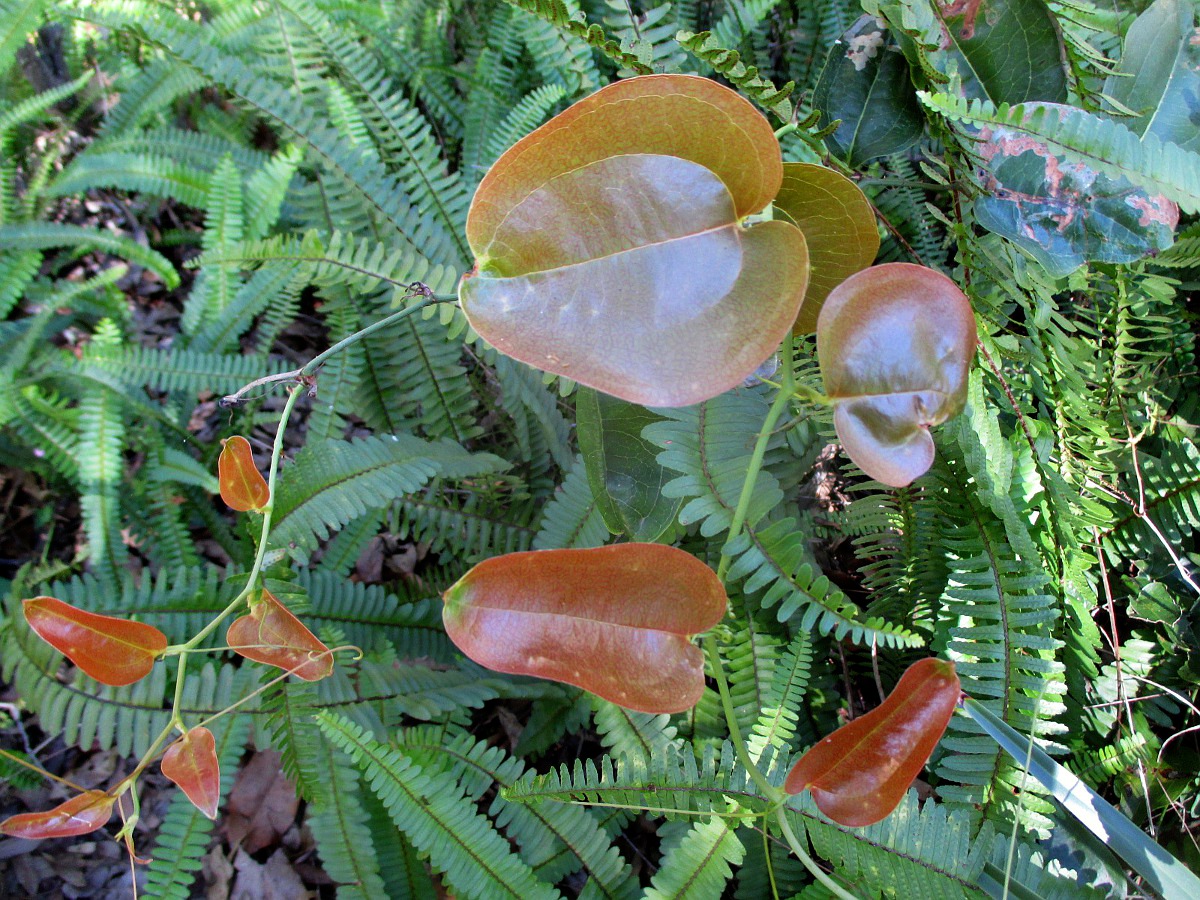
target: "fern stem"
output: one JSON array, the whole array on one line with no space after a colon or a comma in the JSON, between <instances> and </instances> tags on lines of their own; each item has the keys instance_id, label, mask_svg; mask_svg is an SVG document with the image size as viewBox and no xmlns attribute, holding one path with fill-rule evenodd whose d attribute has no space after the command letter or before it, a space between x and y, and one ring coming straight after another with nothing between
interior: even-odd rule
<instances>
[{"instance_id":1,"label":"fern stem","mask_svg":"<svg viewBox=\"0 0 1200 900\"><path fill-rule=\"evenodd\" d=\"M728 551L730 544L738 537L745 522L753 492L753 488L763 463L767 446L777 423L791 399L796 386L794 370L792 336L790 331L783 344L782 381L780 388L759 432L749 463L736 508L730 525L729 534L722 551L717 573L718 578L724 581L731 563L731 557Z\"/></svg>"},{"instance_id":2,"label":"fern stem","mask_svg":"<svg viewBox=\"0 0 1200 900\"><path fill-rule=\"evenodd\" d=\"M833 894L843 900L859 900L855 896L847 891L830 878L816 863L805 850L802 844L795 835L787 819L786 807L780 807L776 814L783 834L793 852L797 857L816 879Z\"/></svg>"},{"instance_id":3,"label":"fern stem","mask_svg":"<svg viewBox=\"0 0 1200 900\"><path fill-rule=\"evenodd\" d=\"M717 643L714 636L711 632L705 636L704 642L718 687L724 712L730 732L730 739L740 762L763 793L765 798L774 803L783 801L783 792L769 782L751 758L741 734L724 671Z\"/></svg>"}]
</instances>

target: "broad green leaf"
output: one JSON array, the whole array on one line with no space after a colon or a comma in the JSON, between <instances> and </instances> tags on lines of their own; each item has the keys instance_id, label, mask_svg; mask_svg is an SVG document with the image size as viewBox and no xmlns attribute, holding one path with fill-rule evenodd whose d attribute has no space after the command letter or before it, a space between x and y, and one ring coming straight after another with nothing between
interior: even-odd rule
<instances>
[{"instance_id":1,"label":"broad green leaf","mask_svg":"<svg viewBox=\"0 0 1200 900\"><path fill-rule=\"evenodd\" d=\"M976 341L975 321L969 302L952 280L932 269L905 263L889 263L859 272L842 283L826 300L818 322L817 341L826 392L835 404L835 428L848 456L870 477L895 487L903 487L925 472L933 462L934 446L927 429L957 414L965 406L968 372Z\"/></svg>"},{"instance_id":2,"label":"broad green leaf","mask_svg":"<svg viewBox=\"0 0 1200 900\"><path fill-rule=\"evenodd\" d=\"M656 541L673 523L682 500L663 497L660 489L671 477L656 460L660 448L644 440L640 434L645 426L663 420L660 416L638 405L582 387L577 393L576 403L578 438L593 496L609 530L615 534L624 534L636 541Z\"/></svg>"},{"instance_id":3,"label":"broad green leaf","mask_svg":"<svg viewBox=\"0 0 1200 900\"><path fill-rule=\"evenodd\" d=\"M781 220L743 227L740 220L770 203L779 188L782 170L779 148L768 123L746 100L713 82L692 76L650 76L618 82L583 100L520 141L500 158L481 184L468 215L467 231L477 268L460 283L460 298L468 319L480 335L509 356L638 404L664 406L689 405L738 385L773 352L796 317L808 278L804 235Z\"/></svg>"},{"instance_id":4,"label":"broad green leaf","mask_svg":"<svg viewBox=\"0 0 1200 900\"><path fill-rule=\"evenodd\" d=\"M880 242L871 204L855 183L831 169L806 163L784 163L783 183L774 203L775 211L797 226L804 234L809 255L810 275L805 299L794 327L796 333L814 333L821 306L829 292L849 276L871 265L878 251Z\"/></svg>"},{"instance_id":5,"label":"broad green leaf","mask_svg":"<svg viewBox=\"0 0 1200 900\"><path fill-rule=\"evenodd\" d=\"M161 764L161 771L164 776L181 788L190 801L209 819L216 819L220 797L220 774L215 739L211 731L203 726L198 726L189 730L170 746L164 754Z\"/></svg>"},{"instance_id":6,"label":"broad green leaf","mask_svg":"<svg viewBox=\"0 0 1200 900\"><path fill-rule=\"evenodd\" d=\"M1153 134L1162 141L1174 143L1186 150L1200 153L1200 33L1195 29L1192 5L1186 0L1158 0L1137 18L1126 33L1122 58L1105 84L1104 93L1138 114L1136 118L1119 118L1121 122L1138 135Z\"/></svg>"},{"instance_id":7,"label":"broad green leaf","mask_svg":"<svg viewBox=\"0 0 1200 900\"><path fill-rule=\"evenodd\" d=\"M168 639L162 631L150 625L121 618L90 613L48 596L23 600L24 616L32 630L90 677L104 684L118 686L132 684L149 674L155 662L168 645Z\"/></svg>"},{"instance_id":8,"label":"broad green leaf","mask_svg":"<svg viewBox=\"0 0 1200 900\"><path fill-rule=\"evenodd\" d=\"M222 450L218 460L218 476L222 500L231 508L238 511L258 510L266 506L270 498L268 484L255 465L251 447L247 439L241 436L233 436L223 442Z\"/></svg>"},{"instance_id":9,"label":"broad green leaf","mask_svg":"<svg viewBox=\"0 0 1200 900\"><path fill-rule=\"evenodd\" d=\"M531 675L575 685L626 708L651 713L674 713L693 707L704 691L703 654L689 639L721 621L728 603L723 585L705 564L680 549L658 544L627 543L586 550L552 550L515 553L489 559L473 568L444 594L443 620L450 639L472 660L491 669L512 674Z\"/></svg>"},{"instance_id":10,"label":"broad green leaf","mask_svg":"<svg viewBox=\"0 0 1200 900\"><path fill-rule=\"evenodd\" d=\"M907 63L903 55L889 38L888 32L874 16L864 15L833 45L814 91L813 106L822 113L821 126L840 120L841 124L826 140L832 152L856 167L867 160L896 153L914 144L922 136L924 123L912 89Z\"/></svg>"},{"instance_id":11,"label":"broad green leaf","mask_svg":"<svg viewBox=\"0 0 1200 900\"><path fill-rule=\"evenodd\" d=\"M329 648L316 637L293 613L265 588L258 599L251 601L249 614L241 616L229 626L226 641L230 648L246 658L284 669L306 681L317 681L332 673L333 663Z\"/></svg>"},{"instance_id":12,"label":"broad green leaf","mask_svg":"<svg viewBox=\"0 0 1200 900\"><path fill-rule=\"evenodd\" d=\"M996 102L1018 103L1035 100L1057 102L1066 100L1067 88L1064 51L1058 25L1044 0L976 0L951 5L944 17L946 51L956 56L965 94L970 98L986 98Z\"/></svg>"},{"instance_id":13,"label":"broad green leaf","mask_svg":"<svg viewBox=\"0 0 1200 900\"><path fill-rule=\"evenodd\" d=\"M837 823L850 827L863 827L882 820L894 810L925 765L946 728L961 695L960 683L953 663L929 657L911 665L881 705L848 723L817 743L800 758L788 774L783 788L792 795L808 789L821 812Z\"/></svg>"},{"instance_id":14,"label":"broad green leaf","mask_svg":"<svg viewBox=\"0 0 1200 900\"><path fill-rule=\"evenodd\" d=\"M15 815L0 823L0 834L32 840L83 835L96 831L104 826L111 816L116 798L98 790L90 790L69 799L49 811Z\"/></svg>"}]
</instances>

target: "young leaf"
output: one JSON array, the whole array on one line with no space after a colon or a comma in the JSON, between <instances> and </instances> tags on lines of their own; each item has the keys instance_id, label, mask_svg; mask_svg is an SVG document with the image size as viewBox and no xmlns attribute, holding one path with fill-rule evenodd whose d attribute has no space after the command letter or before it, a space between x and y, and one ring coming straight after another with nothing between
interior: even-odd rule
<instances>
[{"instance_id":1,"label":"young leaf","mask_svg":"<svg viewBox=\"0 0 1200 900\"><path fill-rule=\"evenodd\" d=\"M149 674L156 660L168 644L167 635L151 625L83 611L52 597L40 596L23 601L24 616L32 629L44 640L67 657L86 674L97 681L112 686L122 686L134 683Z\"/></svg>"},{"instance_id":2,"label":"young leaf","mask_svg":"<svg viewBox=\"0 0 1200 900\"><path fill-rule=\"evenodd\" d=\"M871 265L879 249L880 241L871 204L858 186L843 175L822 166L802 163L785 163L782 185L774 203L775 211L800 228L806 239L810 264L810 278L804 302L794 326L795 333L811 333L815 331L819 312L830 291L851 275Z\"/></svg>"},{"instance_id":3,"label":"young leaf","mask_svg":"<svg viewBox=\"0 0 1200 900\"><path fill-rule=\"evenodd\" d=\"M258 601L252 601L249 614L241 616L230 625L227 634L227 642L231 649L247 658L286 670L306 681L320 680L332 673L333 661L328 648L306 626L269 592L264 589Z\"/></svg>"},{"instance_id":4,"label":"young leaf","mask_svg":"<svg viewBox=\"0 0 1200 900\"><path fill-rule=\"evenodd\" d=\"M215 740L211 731L203 726L197 726L188 731L167 749L161 761L161 769L164 776L180 787L191 802L209 819L216 819L220 795L220 775Z\"/></svg>"},{"instance_id":5,"label":"young leaf","mask_svg":"<svg viewBox=\"0 0 1200 900\"><path fill-rule=\"evenodd\" d=\"M931 269L907 263L889 263L859 272L842 283L827 297L817 324L817 346L827 393L836 405L834 422L839 438L852 460L870 477L894 487L906 486L931 466L935 447L927 429L956 415L966 403L968 370L975 346L975 320L968 300L949 278Z\"/></svg>"},{"instance_id":6,"label":"young leaf","mask_svg":"<svg viewBox=\"0 0 1200 900\"><path fill-rule=\"evenodd\" d=\"M911 665L882 704L821 740L804 754L788 774L783 788L793 795L809 788L820 811L834 821L849 827L863 827L882 820L893 811L923 767L946 728L962 691L953 663L929 657Z\"/></svg>"},{"instance_id":7,"label":"young leaf","mask_svg":"<svg viewBox=\"0 0 1200 900\"><path fill-rule=\"evenodd\" d=\"M234 510L242 512L261 509L266 506L270 498L269 486L255 465L251 447L248 441L243 436L234 436L224 441L218 464L220 491L223 501Z\"/></svg>"},{"instance_id":8,"label":"young leaf","mask_svg":"<svg viewBox=\"0 0 1200 900\"><path fill-rule=\"evenodd\" d=\"M98 790L89 790L68 800L48 811L15 815L0 823L0 833L10 836L34 840L49 838L77 836L93 832L103 827L110 818L116 798Z\"/></svg>"},{"instance_id":9,"label":"young leaf","mask_svg":"<svg viewBox=\"0 0 1200 900\"><path fill-rule=\"evenodd\" d=\"M739 95L709 80L693 76L662 75L618 81L578 103L517 143L497 161L478 189L469 213L466 230L477 268L460 283L460 299L471 325L489 342L511 357L642 405L681 406L701 401L739 384L772 353L795 320L807 283L807 253L802 232L782 219L744 228L740 220L770 203L781 183L782 165L779 147L767 120Z\"/></svg>"},{"instance_id":10,"label":"young leaf","mask_svg":"<svg viewBox=\"0 0 1200 900\"><path fill-rule=\"evenodd\" d=\"M515 553L489 559L473 568L444 594L443 620L450 639L472 660L496 671L540 677L572 684L629 709L653 713L678 712L692 707L704 692L703 654L688 638L717 624L725 613L727 599L722 584L705 564L683 551L666 545L631 543L581 550L552 550Z\"/></svg>"}]
</instances>

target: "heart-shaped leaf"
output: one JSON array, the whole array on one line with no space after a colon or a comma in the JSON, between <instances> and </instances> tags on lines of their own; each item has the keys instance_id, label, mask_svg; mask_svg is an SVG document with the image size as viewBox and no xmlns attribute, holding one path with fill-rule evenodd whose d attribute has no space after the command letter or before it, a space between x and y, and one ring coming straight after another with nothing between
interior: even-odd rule
<instances>
[{"instance_id":1,"label":"heart-shaped leaf","mask_svg":"<svg viewBox=\"0 0 1200 900\"><path fill-rule=\"evenodd\" d=\"M810 277L804 301L794 327L795 333L811 333L815 331L820 310L830 291L851 275L871 265L879 249L880 241L871 204L858 186L845 176L822 166L803 163L785 163L782 185L774 203L775 211L800 228L806 238L810 267Z\"/></svg>"},{"instance_id":2,"label":"heart-shaped leaf","mask_svg":"<svg viewBox=\"0 0 1200 900\"><path fill-rule=\"evenodd\" d=\"M269 486L255 465L251 446L243 436L234 436L224 441L218 464L218 472L221 497L225 503L233 509L241 512L261 509L266 506L270 498Z\"/></svg>"},{"instance_id":3,"label":"heart-shaped leaf","mask_svg":"<svg viewBox=\"0 0 1200 900\"><path fill-rule=\"evenodd\" d=\"M151 625L84 611L51 597L41 596L23 601L24 616L31 628L44 640L66 656L88 676L106 685L121 686L133 683L148 675L156 660L168 645L167 635Z\"/></svg>"},{"instance_id":4,"label":"heart-shaped leaf","mask_svg":"<svg viewBox=\"0 0 1200 900\"><path fill-rule=\"evenodd\" d=\"M743 98L712 81L694 76L662 75L622 80L579 102L514 145L496 163L478 188L468 216L467 237L476 258L476 271L460 283L460 299L470 322L483 338L516 359L642 405L677 406L698 402L739 384L777 347L796 317L808 279L804 235L787 221L764 222L745 229L740 220L766 206L777 193L782 175L781 153L767 120Z\"/></svg>"},{"instance_id":5,"label":"heart-shaped leaf","mask_svg":"<svg viewBox=\"0 0 1200 900\"><path fill-rule=\"evenodd\" d=\"M472 660L491 669L512 674L532 675L575 685L626 708L653 713L674 713L693 707L704 691L703 654L688 638L717 624L726 610L727 594L712 570L688 553L666 545L630 543L597 548L522 552L495 557L477 565L444 594L443 622L452 641Z\"/></svg>"},{"instance_id":6,"label":"heart-shaped leaf","mask_svg":"<svg viewBox=\"0 0 1200 900\"><path fill-rule=\"evenodd\" d=\"M880 821L893 811L924 766L946 728L962 691L953 663L929 657L911 665L882 704L844 726L817 743L800 758L788 774L783 788L793 795L809 788L819 809L832 820L848 827L862 827Z\"/></svg>"},{"instance_id":7,"label":"heart-shaped leaf","mask_svg":"<svg viewBox=\"0 0 1200 900\"><path fill-rule=\"evenodd\" d=\"M188 731L167 749L161 761L161 770L164 776L180 787L191 802L209 819L216 819L220 796L220 773L214 737L210 730L202 726L197 726Z\"/></svg>"},{"instance_id":8,"label":"heart-shaped leaf","mask_svg":"<svg viewBox=\"0 0 1200 900\"><path fill-rule=\"evenodd\" d=\"M234 621L229 627L226 638L229 647L244 657L289 671L304 680L317 681L332 673L333 661L328 647L322 642L293 614L268 591L263 590L259 599L251 602L250 612Z\"/></svg>"},{"instance_id":9,"label":"heart-shaped leaf","mask_svg":"<svg viewBox=\"0 0 1200 900\"><path fill-rule=\"evenodd\" d=\"M890 263L856 273L836 288L826 300L818 320L817 341L826 392L835 403L835 422L837 434L850 458L870 477L894 487L905 486L929 469L935 452L928 428L956 415L965 406L968 373L975 346L975 321L969 302L952 280L930 268L904 263Z\"/></svg>"},{"instance_id":10,"label":"heart-shaped leaf","mask_svg":"<svg viewBox=\"0 0 1200 900\"><path fill-rule=\"evenodd\" d=\"M48 811L15 815L0 823L0 834L31 840L76 836L91 833L103 827L110 819L116 798L98 790L91 790L70 799Z\"/></svg>"}]
</instances>

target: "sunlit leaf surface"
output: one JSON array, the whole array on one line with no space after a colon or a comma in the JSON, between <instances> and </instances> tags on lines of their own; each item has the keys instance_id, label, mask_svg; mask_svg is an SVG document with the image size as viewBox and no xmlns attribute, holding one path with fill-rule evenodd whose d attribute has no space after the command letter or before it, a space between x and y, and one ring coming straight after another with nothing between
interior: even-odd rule
<instances>
[{"instance_id":1,"label":"sunlit leaf surface","mask_svg":"<svg viewBox=\"0 0 1200 900\"><path fill-rule=\"evenodd\" d=\"M83 835L93 832L103 827L110 819L116 798L98 790L92 790L71 798L58 806L48 811L15 815L0 823L0 834L32 840Z\"/></svg>"},{"instance_id":2,"label":"sunlit leaf surface","mask_svg":"<svg viewBox=\"0 0 1200 900\"><path fill-rule=\"evenodd\" d=\"M826 392L835 403L835 428L848 455L868 476L897 488L908 484L931 466L935 449L927 429L957 414L965 406L968 373L975 346L975 321L969 302L952 280L934 270L910 264L892 263L861 271L841 284L827 298L818 321L817 342Z\"/></svg>"},{"instance_id":3,"label":"sunlit leaf surface","mask_svg":"<svg viewBox=\"0 0 1200 900\"><path fill-rule=\"evenodd\" d=\"M226 504L236 511L247 511L259 509L267 505L270 496L267 483L256 467L249 442L243 436L233 436L225 441L218 462L218 472L221 497Z\"/></svg>"},{"instance_id":4,"label":"sunlit leaf surface","mask_svg":"<svg viewBox=\"0 0 1200 900\"><path fill-rule=\"evenodd\" d=\"M180 787L191 802L208 818L216 819L220 795L220 775L214 736L207 728L199 726L189 730L166 750L161 761L161 769L164 776Z\"/></svg>"},{"instance_id":5,"label":"sunlit leaf surface","mask_svg":"<svg viewBox=\"0 0 1200 900\"><path fill-rule=\"evenodd\" d=\"M247 658L287 670L304 680L313 681L326 677L332 672L333 662L329 649L293 614L268 591L263 590L259 599L251 602L250 612L234 621L227 631L227 643L236 652Z\"/></svg>"},{"instance_id":6,"label":"sunlit leaf surface","mask_svg":"<svg viewBox=\"0 0 1200 900\"><path fill-rule=\"evenodd\" d=\"M784 785L786 791L795 794L809 788L819 809L832 820L848 827L861 827L878 822L893 811L924 766L946 728L962 690L953 663L929 657L911 665L882 704L821 740L800 758L789 773Z\"/></svg>"},{"instance_id":7,"label":"sunlit leaf surface","mask_svg":"<svg viewBox=\"0 0 1200 900\"><path fill-rule=\"evenodd\" d=\"M714 82L692 76L647 76L610 85L539 128L506 152L482 181L468 216L467 232L477 269L460 283L460 297L470 322L487 341L516 359L642 405L677 406L698 402L737 385L772 353L796 318L807 281L807 253L802 232L784 220L743 227L740 219L770 203L780 185L783 164L770 125L746 100Z\"/></svg>"},{"instance_id":8,"label":"sunlit leaf surface","mask_svg":"<svg viewBox=\"0 0 1200 900\"><path fill-rule=\"evenodd\" d=\"M513 674L531 675L576 685L627 708L656 713L684 711L694 705L704 691L703 654L689 639L719 622L727 608L725 590L711 569L690 554L667 545L630 543L585 550L551 550L509 554L479 563L445 593L443 617L448 635L467 656L488 668Z\"/></svg>"},{"instance_id":9,"label":"sunlit leaf surface","mask_svg":"<svg viewBox=\"0 0 1200 900\"><path fill-rule=\"evenodd\" d=\"M156 659L168 645L167 635L151 625L83 611L52 597L41 596L23 601L24 616L32 629L44 640L66 656L87 675L102 683L115 686L127 685L138 681L150 672Z\"/></svg>"}]
</instances>

